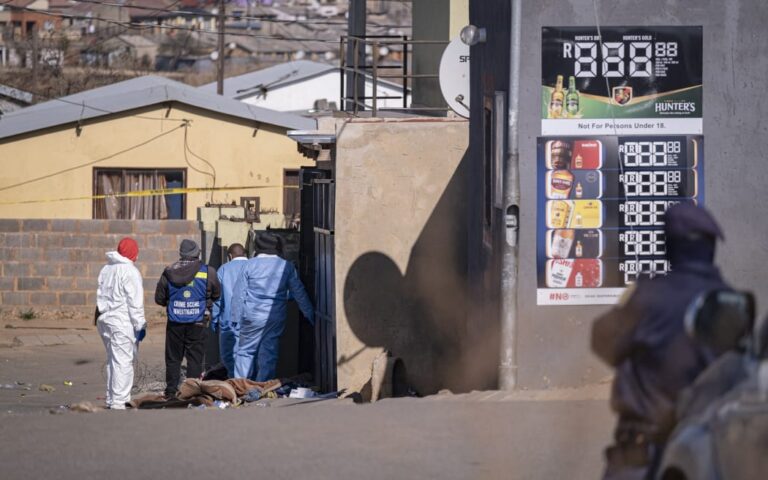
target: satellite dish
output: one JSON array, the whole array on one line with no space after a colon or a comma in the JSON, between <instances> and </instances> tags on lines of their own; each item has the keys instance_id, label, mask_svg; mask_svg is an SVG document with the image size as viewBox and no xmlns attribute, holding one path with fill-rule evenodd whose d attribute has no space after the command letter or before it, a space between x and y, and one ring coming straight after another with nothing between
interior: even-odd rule
<instances>
[{"instance_id":1,"label":"satellite dish","mask_svg":"<svg viewBox=\"0 0 768 480\"><path fill-rule=\"evenodd\" d=\"M449 43L442 56L439 69L439 81L442 94L446 102L453 111L464 118L469 118L470 67L470 47L464 43L457 37Z\"/></svg>"}]
</instances>

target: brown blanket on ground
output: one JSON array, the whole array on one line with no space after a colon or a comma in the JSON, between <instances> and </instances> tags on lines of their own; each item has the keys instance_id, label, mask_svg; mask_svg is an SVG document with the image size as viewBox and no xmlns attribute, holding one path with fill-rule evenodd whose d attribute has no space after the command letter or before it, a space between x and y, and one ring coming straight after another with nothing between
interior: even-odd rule
<instances>
[{"instance_id":1,"label":"brown blanket on ground","mask_svg":"<svg viewBox=\"0 0 768 480\"><path fill-rule=\"evenodd\" d=\"M238 405L241 398L253 389L257 389L263 394L278 389L282 385L281 381L276 379L265 382L257 382L240 378L225 381L213 380L186 379L182 384L175 399L166 399L160 394L147 394L139 396L133 398L129 405L134 408L141 409L186 408L190 405L195 406L201 405L212 406L217 399Z\"/></svg>"}]
</instances>

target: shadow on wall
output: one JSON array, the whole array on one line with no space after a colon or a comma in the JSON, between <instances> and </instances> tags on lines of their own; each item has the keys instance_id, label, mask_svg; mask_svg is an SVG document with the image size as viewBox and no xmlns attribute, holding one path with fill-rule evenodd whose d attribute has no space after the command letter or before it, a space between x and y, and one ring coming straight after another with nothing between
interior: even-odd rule
<instances>
[{"instance_id":1,"label":"shadow on wall","mask_svg":"<svg viewBox=\"0 0 768 480\"><path fill-rule=\"evenodd\" d=\"M403 273L391 258L380 252L368 252L356 259L344 280L344 306L350 329L368 347L383 347L404 361L409 383L421 394L429 394L447 388L457 392L496 387L499 352L497 336L492 329L468 324L467 249L466 171L469 160L466 153L414 244L409 257L407 271ZM361 352L349 353L339 358L339 368ZM405 220L402 228L408 228Z\"/></svg>"}]
</instances>

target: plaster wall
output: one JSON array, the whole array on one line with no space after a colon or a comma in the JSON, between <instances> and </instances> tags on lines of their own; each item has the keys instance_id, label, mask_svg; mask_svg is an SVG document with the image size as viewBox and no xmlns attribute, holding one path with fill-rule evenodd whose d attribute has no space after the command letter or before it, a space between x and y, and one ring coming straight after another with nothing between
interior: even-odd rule
<instances>
[{"instance_id":1,"label":"plaster wall","mask_svg":"<svg viewBox=\"0 0 768 480\"><path fill-rule=\"evenodd\" d=\"M758 54L768 48L765 20L768 16L768 4L762 0L735 0L726 2L711 0L648 0L643 2L616 0L598 2L598 14L602 25L703 25L703 73L706 206L714 213L726 232L726 241L720 249L717 258L725 277L737 287L756 291L761 319L768 304L768 275L765 268L768 252L763 239L768 238L768 224L760 219L765 217L763 202L758 199L768 180L768 173L762 163L766 146L768 99L763 93L768 65L768 57ZM518 358L521 386L531 388L577 385L599 381L610 373L589 351L589 333L592 320L606 307L536 307L535 223L536 181L536 137L540 134L541 26L595 25L593 2L588 0L553 1L523 2L520 110L521 207L520 312Z\"/></svg>"},{"instance_id":2,"label":"plaster wall","mask_svg":"<svg viewBox=\"0 0 768 480\"><path fill-rule=\"evenodd\" d=\"M336 160L335 249L338 388L360 388L370 376L373 359L384 349L403 359L410 383L421 393L435 392L441 388L459 388L466 327L466 245L464 156L468 141L467 121L423 119L404 121L374 119L351 121L338 130Z\"/></svg>"},{"instance_id":3,"label":"plaster wall","mask_svg":"<svg viewBox=\"0 0 768 480\"><path fill-rule=\"evenodd\" d=\"M283 210L283 169L296 169L310 162L297 152L295 143L285 135L285 130L249 122L174 103L170 110L160 106L138 110L85 122L79 136L74 125L34 132L0 141L0 218L57 218L92 219L92 201L88 198L76 200L57 200L76 197L90 197L93 193L93 169L101 167L142 168L171 168L186 169L187 187L214 187L211 168L184 149L185 130L180 119L191 120L186 132L189 150L212 164L216 174L216 187L259 187L241 190L193 193L187 194L186 219L196 219L196 209L209 201L220 203L239 202L240 196L261 196L261 209ZM18 202L45 200L39 204Z\"/></svg>"}]
</instances>

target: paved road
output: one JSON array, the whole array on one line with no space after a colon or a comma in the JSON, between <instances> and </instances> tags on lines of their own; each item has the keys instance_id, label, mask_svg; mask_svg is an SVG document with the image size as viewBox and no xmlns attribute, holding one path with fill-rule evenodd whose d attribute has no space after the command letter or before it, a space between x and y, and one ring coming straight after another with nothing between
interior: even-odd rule
<instances>
[{"instance_id":1,"label":"paved road","mask_svg":"<svg viewBox=\"0 0 768 480\"><path fill-rule=\"evenodd\" d=\"M103 352L94 345L0 349L0 384L12 380L53 384L55 393L0 391L0 479L42 478L69 479L96 478L199 478L360 479L596 479L600 472L600 451L610 436L612 420L604 400L479 402L470 400L402 399L385 400L369 406L326 402L291 406L251 407L228 410L141 411L50 414L49 410L61 404L103 395L100 369ZM142 350L143 360L150 364L161 360L160 345ZM74 381L72 387L62 386L63 379Z\"/></svg>"}]
</instances>

